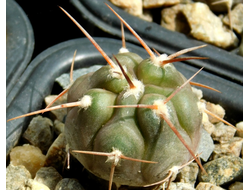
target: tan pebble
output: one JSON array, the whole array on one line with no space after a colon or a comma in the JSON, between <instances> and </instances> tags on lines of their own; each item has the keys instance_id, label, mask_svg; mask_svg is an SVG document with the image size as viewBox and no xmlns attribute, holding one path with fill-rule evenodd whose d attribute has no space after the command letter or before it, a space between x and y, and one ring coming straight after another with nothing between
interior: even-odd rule
<instances>
[{"instance_id":1,"label":"tan pebble","mask_svg":"<svg viewBox=\"0 0 250 190\"><path fill-rule=\"evenodd\" d=\"M15 166L11 163L7 166L6 171L6 190L20 189L20 190L25 188L25 184L26 180L30 179L31 177L31 175L29 171L22 165Z\"/></svg>"},{"instance_id":2,"label":"tan pebble","mask_svg":"<svg viewBox=\"0 0 250 190\"><path fill-rule=\"evenodd\" d=\"M213 133L211 135L214 141L219 141L221 143L226 143L231 140L234 136L236 131L236 129L221 122L220 122L215 125L215 129Z\"/></svg>"},{"instance_id":3,"label":"tan pebble","mask_svg":"<svg viewBox=\"0 0 250 190\"><path fill-rule=\"evenodd\" d=\"M43 155L41 150L37 147L27 144L22 145L24 146L17 146L12 149L10 153L10 160L11 162L14 166L21 165L25 166L27 170L31 173L32 177L33 178L38 170L44 165L45 161L45 155Z\"/></svg>"},{"instance_id":4,"label":"tan pebble","mask_svg":"<svg viewBox=\"0 0 250 190\"><path fill-rule=\"evenodd\" d=\"M215 185L215 184L203 182L201 182L197 185L196 190L226 190L220 187Z\"/></svg>"},{"instance_id":5,"label":"tan pebble","mask_svg":"<svg viewBox=\"0 0 250 190\"><path fill-rule=\"evenodd\" d=\"M241 182L236 182L230 185L228 190L243 190L243 183Z\"/></svg>"},{"instance_id":6,"label":"tan pebble","mask_svg":"<svg viewBox=\"0 0 250 190\"><path fill-rule=\"evenodd\" d=\"M236 35L228 28L224 26L220 18L215 15L209 8L205 3L204 3L196 2L198 3L186 4L182 11L188 21L190 28L191 28L190 35L197 39L217 46L223 48L235 47L237 46L239 41Z\"/></svg>"},{"instance_id":7,"label":"tan pebble","mask_svg":"<svg viewBox=\"0 0 250 190\"><path fill-rule=\"evenodd\" d=\"M154 8L166 6L170 6L180 3L180 0L144 0L143 3L143 8Z\"/></svg>"},{"instance_id":8,"label":"tan pebble","mask_svg":"<svg viewBox=\"0 0 250 190\"><path fill-rule=\"evenodd\" d=\"M243 138L243 121L242 121L236 124L236 127L237 129L240 129L236 131L236 136ZM239 131L240 130L240 131Z\"/></svg>"},{"instance_id":9,"label":"tan pebble","mask_svg":"<svg viewBox=\"0 0 250 190\"><path fill-rule=\"evenodd\" d=\"M206 104L206 109L219 117L223 119L225 115L225 111L223 107L218 104L215 104L208 102ZM209 121L214 124L214 123L218 123L220 121L214 117L209 115Z\"/></svg>"},{"instance_id":10,"label":"tan pebble","mask_svg":"<svg viewBox=\"0 0 250 190\"><path fill-rule=\"evenodd\" d=\"M233 137L228 143L216 144L213 152L212 159L221 158L219 157L226 156L234 155L236 156L240 156L240 154L242 147L243 143L243 139L239 137Z\"/></svg>"},{"instance_id":11,"label":"tan pebble","mask_svg":"<svg viewBox=\"0 0 250 190\"><path fill-rule=\"evenodd\" d=\"M204 128L210 135L214 132L215 128L215 127L209 120L209 116L205 113L203 111L202 116L202 123Z\"/></svg>"},{"instance_id":12,"label":"tan pebble","mask_svg":"<svg viewBox=\"0 0 250 190\"><path fill-rule=\"evenodd\" d=\"M240 3L239 4L235 6L231 12L231 17L232 27L238 34L242 34L243 30L243 5L244 4ZM229 20L229 16L227 14L223 19L223 23L224 23L229 26L230 24Z\"/></svg>"},{"instance_id":13,"label":"tan pebble","mask_svg":"<svg viewBox=\"0 0 250 190\"><path fill-rule=\"evenodd\" d=\"M130 14L135 15L133 16L138 16L142 15L142 0L125 0L127 1L121 0L110 0L110 2L117 6L122 8L127 12Z\"/></svg>"},{"instance_id":14,"label":"tan pebble","mask_svg":"<svg viewBox=\"0 0 250 190\"><path fill-rule=\"evenodd\" d=\"M28 179L25 184L26 188L26 190L30 190L28 189L33 190L50 190L50 188L43 184L38 182L39 181L36 181L32 179Z\"/></svg>"},{"instance_id":15,"label":"tan pebble","mask_svg":"<svg viewBox=\"0 0 250 190\"><path fill-rule=\"evenodd\" d=\"M177 179L179 182L186 183L190 184L194 186L195 185L197 176L199 172L199 167L197 163L192 163L186 166L182 169L180 171L177 176Z\"/></svg>"},{"instance_id":16,"label":"tan pebble","mask_svg":"<svg viewBox=\"0 0 250 190\"><path fill-rule=\"evenodd\" d=\"M185 17L182 12L182 10L185 5L181 4L177 4L177 5L170 7L169 7L162 9L161 14L161 25L169 30L175 31L187 34L190 32L190 28L188 23Z\"/></svg>"}]
</instances>

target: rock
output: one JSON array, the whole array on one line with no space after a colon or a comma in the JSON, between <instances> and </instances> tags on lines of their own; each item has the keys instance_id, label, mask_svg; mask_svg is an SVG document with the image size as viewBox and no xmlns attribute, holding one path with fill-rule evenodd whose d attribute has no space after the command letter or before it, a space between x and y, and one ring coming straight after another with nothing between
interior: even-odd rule
<instances>
[{"instance_id":1,"label":"rock","mask_svg":"<svg viewBox=\"0 0 250 190\"><path fill-rule=\"evenodd\" d=\"M198 149L196 153L201 153L201 155L199 156L202 160L206 162L212 153L214 149L214 144L213 140L210 135L205 129L202 129L202 133L200 143Z\"/></svg>"},{"instance_id":2,"label":"rock","mask_svg":"<svg viewBox=\"0 0 250 190\"><path fill-rule=\"evenodd\" d=\"M219 157L226 156L240 156L240 153L242 148L243 142L243 138L239 137L233 137L228 143L216 144L215 145L214 151L212 155L212 159L221 158Z\"/></svg>"},{"instance_id":3,"label":"rock","mask_svg":"<svg viewBox=\"0 0 250 190\"><path fill-rule=\"evenodd\" d=\"M209 8L206 4L197 2L199 3L187 4L183 7L182 12L185 16L188 22L191 29L190 34L191 35L195 38L222 48L232 48L236 47L239 41L235 34L230 30L228 28L224 27L222 22L220 18L215 15Z\"/></svg>"},{"instance_id":4,"label":"rock","mask_svg":"<svg viewBox=\"0 0 250 190\"><path fill-rule=\"evenodd\" d=\"M166 6L170 6L180 3L180 0L144 0L143 3L143 8L154 8Z\"/></svg>"},{"instance_id":5,"label":"rock","mask_svg":"<svg viewBox=\"0 0 250 190\"><path fill-rule=\"evenodd\" d=\"M193 162L186 166L182 169L180 171L178 175L177 176L176 180L183 183L187 183L192 185L193 188L196 182L197 176L199 172L199 167L197 163Z\"/></svg>"},{"instance_id":6,"label":"rock","mask_svg":"<svg viewBox=\"0 0 250 190\"><path fill-rule=\"evenodd\" d=\"M26 168L30 173L32 177L33 178L38 170L44 165L45 161L45 155L43 155L41 150L37 147L27 144L22 145L24 146L17 146L12 149L10 153L10 160L12 164L16 166L18 165L22 165L26 167Z\"/></svg>"},{"instance_id":7,"label":"rock","mask_svg":"<svg viewBox=\"0 0 250 190\"><path fill-rule=\"evenodd\" d=\"M19 190L24 189L26 180L30 179L31 178L31 174L30 173L24 166L20 165L16 166L11 163L10 163L6 169L6 190Z\"/></svg>"},{"instance_id":8,"label":"rock","mask_svg":"<svg viewBox=\"0 0 250 190\"><path fill-rule=\"evenodd\" d=\"M131 6L127 8L124 8L124 10L130 14L135 16L139 16L143 15L142 0L130 0L131 4L130 2ZM127 0L126 3L128 2ZM123 0L119 0L121 1Z\"/></svg>"},{"instance_id":9,"label":"rock","mask_svg":"<svg viewBox=\"0 0 250 190\"><path fill-rule=\"evenodd\" d=\"M191 184L179 182L171 182L169 188L169 190L195 190L195 189Z\"/></svg>"},{"instance_id":10,"label":"rock","mask_svg":"<svg viewBox=\"0 0 250 190\"><path fill-rule=\"evenodd\" d=\"M218 186L220 185L224 185L237 180L242 180L243 176L243 161L241 158L234 156L225 156L220 158L210 161L203 165L203 166L206 171L208 175L202 172L199 173L198 177L200 182L208 182L214 184Z\"/></svg>"},{"instance_id":11,"label":"rock","mask_svg":"<svg viewBox=\"0 0 250 190\"><path fill-rule=\"evenodd\" d=\"M50 115L53 120L56 119L62 122L63 122L64 118L65 117L67 113L67 109L63 108L65 109L59 109L51 111L50 110ZM66 93L55 102L53 104L51 107L67 103L67 93ZM50 104L57 96L58 95L50 95L46 97L45 96L45 100L46 106Z\"/></svg>"},{"instance_id":12,"label":"rock","mask_svg":"<svg viewBox=\"0 0 250 190\"><path fill-rule=\"evenodd\" d=\"M231 12L231 18L232 26L233 30L237 32L238 34L242 34L243 30L243 4L241 3L235 6ZM229 15L228 15L223 18L223 23L229 26L230 26Z\"/></svg>"},{"instance_id":13,"label":"rock","mask_svg":"<svg viewBox=\"0 0 250 190\"><path fill-rule=\"evenodd\" d=\"M229 141L234 137L236 130L236 129L221 122L220 122L215 125L215 129L213 133L211 135L214 141L219 141L221 143L225 143Z\"/></svg>"},{"instance_id":14,"label":"rock","mask_svg":"<svg viewBox=\"0 0 250 190\"><path fill-rule=\"evenodd\" d=\"M151 10L144 9L143 12L143 14L138 17L149 22L153 22L153 16L151 12L149 11Z\"/></svg>"},{"instance_id":15,"label":"rock","mask_svg":"<svg viewBox=\"0 0 250 190\"><path fill-rule=\"evenodd\" d=\"M66 140L64 134L65 133L61 133L54 142L49 149L46 155L45 165L43 166L52 166L58 170L58 171L62 171L66 157L67 154L65 148L66 150Z\"/></svg>"},{"instance_id":16,"label":"rock","mask_svg":"<svg viewBox=\"0 0 250 190\"><path fill-rule=\"evenodd\" d=\"M198 89L194 87L191 87L194 94L196 94L196 96L197 96L200 101L203 96L203 94L202 90Z\"/></svg>"},{"instance_id":17,"label":"rock","mask_svg":"<svg viewBox=\"0 0 250 190\"><path fill-rule=\"evenodd\" d=\"M193 0L180 0L180 3L183 4L193 3Z\"/></svg>"},{"instance_id":18,"label":"rock","mask_svg":"<svg viewBox=\"0 0 250 190\"><path fill-rule=\"evenodd\" d=\"M137 16L142 15L142 0L125 0L127 1L121 0L108 0L112 3L117 6L122 8L127 12L132 15Z\"/></svg>"},{"instance_id":19,"label":"rock","mask_svg":"<svg viewBox=\"0 0 250 190\"><path fill-rule=\"evenodd\" d=\"M46 185L49 189L54 190L57 184L61 179L62 181L62 176L58 173L56 169L52 167L43 167L38 170L34 179L35 181L40 183Z\"/></svg>"},{"instance_id":20,"label":"rock","mask_svg":"<svg viewBox=\"0 0 250 190\"><path fill-rule=\"evenodd\" d=\"M38 182L39 181L36 181L32 179L28 179L25 184L25 188L26 186L25 190L51 190L50 188L43 184Z\"/></svg>"},{"instance_id":21,"label":"rock","mask_svg":"<svg viewBox=\"0 0 250 190\"><path fill-rule=\"evenodd\" d=\"M84 190L84 189L80 183L75 179L71 178L65 178L60 181L59 182L56 186L55 190Z\"/></svg>"},{"instance_id":22,"label":"rock","mask_svg":"<svg viewBox=\"0 0 250 190\"><path fill-rule=\"evenodd\" d=\"M243 3L243 0L233 0L233 6L239 3Z\"/></svg>"},{"instance_id":23,"label":"rock","mask_svg":"<svg viewBox=\"0 0 250 190\"><path fill-rule=\"evenodd\" d=\"M243 138L243 122L243 121L236 124L236 128L239 129L239 130L236 131L236 136ZM241 131L239 131L240 129Z\"/></svg>"},{"instance_id":24,"label":"rock","mask_svg":"<svg viewBox=\"0 0 250 190\"><path fill-rule=\"evenodd\" d=\"M31 121L28 127L22 136L28 143L38 147L42 150L43 153L46 153L53 141L53 132L52 127L53 125L52 121L48 118L43 117L39 115L39 116L34 117Z\"/></svg>"},{"instance_id":25,"label":"rock","mask_svg":"<svg viewBox=\"0 0 250 190\"><path fill-rule=\"evenodd\" d=\"M241 182L236 182L230 185L228 190L243 190L243 183Z\"/></svg>"},{"instance_id":26,"label":"rock","mask_svg":"<svg viewBox=\"0 0 250 190\"><path fill-rule=\"evenodd\" d=\"M225 115L225 111L223 107L218 104L214 104L209 102L206 102L206 109L219 117L223 119ZM209 121L214 124L215 123L221 122L219 120L214 117L210 115L208 115L209 117Z\"/></svg>"},{"instance_id":27,"label":"rock","mask_svg":"<svg viewBox=\"0 0 250 190\"><path fill-rule=\"evenodd\" d=\"M203 112L202 115L202 121L203 127L210 135L214 132L215 128L215 126L209 121L209 117L207 113Z\"/></svg>"},{"instance_id":28,"label":"rock","mask_svg":"<svg viewBox=\"0 0 250 190\"><path fill-rule=\"evenodd\" d=\"M104 65L93 65L95 66L91 66L87 68L83 68L79 69L73 71L73 81L74 81L81 76L91 72L93 72L101 68ZM61 75L60 75L55 81L64 89L68 88L70 84L70 77L69 73L65 73Z\"/></svg>"},{"instance_id":29,"label":"rock","mask_svg":"<svg viewBox=\"0 0 250 190\"><path fill-rule=\"evenodd\" d=\"M207 183L201 182L197 185L196 190L226 190L222 188L211 183Z\"/></svg>"},{"instance_id":30,"label":"rock","mask_svg":"<svg viewBox=\"0 0 250 190\"><path fill-rule=\"evenodd\" d=\"M233 3L233 0L222 1L220 0L206 0L206 2L211 10L215 12L219 12L223 13L224 12L228 12L228 8L231 8Z\"/></svg>"},{"instance_id":31,"label":"rock","mask_svg":"<svg viewBox=\"0 0 250 190\"><path fill-rule=\"evenodd\" d=\"M176 190L195 190L195 189L191 184L187 183L177 182L176 185Z\"/></svg>"},{"instance_id":32,"label":"rock","mask_svg":"<svg viewBox=\"0 0 250 190\"><path fill-rule=\"evenodd\" d=\"M55 120L54 123L53 127L56 134L56 135L60 135L59 134L64 132L64 126L65 124L58 120Z\"/></svg>"},{"instance_id":33,"label":"rock","mask_svg":"<svg viewBox=\"0 0 250 190\"><path fill-rule=\"evenodd\" d=\"M205 112L206 106L206 101L203 99L201 99L198 103L198 108L202 114L202 124L204 129L210 134L212 134L214 132L215 128L215 126L210 122L208 114Z\"/></svg>"},{"instance_id":34,"label":"rock","mask_svg":"<svg viewBox=\"0 0 250 190\"><path fill-rule=\"evenodd\" d=\"M169 30L170 30L183 33L185 34L189 34L190 32L190 28L186 18L182 12L183 8L186 5L182 4L178 4L169 8L166 8L162 9L161 14L161 25Z\"/></svg>"}]
</instances>

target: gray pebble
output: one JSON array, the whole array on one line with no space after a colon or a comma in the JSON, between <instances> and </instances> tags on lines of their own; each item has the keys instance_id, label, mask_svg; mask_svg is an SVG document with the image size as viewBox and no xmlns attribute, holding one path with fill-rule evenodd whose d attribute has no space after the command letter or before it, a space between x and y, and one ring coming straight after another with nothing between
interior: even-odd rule
<instances>
[{"instance_id":1,"label":"gray pebble","mask_svg":"<svg viewBox=\"0 0 250 190\"><path fill-rule=\"evenodd\" d=\"M65 178L61 180L56 186L55 190L84 190L84 189L80 183L79 184L78 180L71 178Z\"/></svg>"},{"instance_id":2,"label":"gray pebble","mask_svg":"<svg viewBox=\"0 0 250 190\"><path fill-rule=\"evenodd\" d=\"M35 177L34 180L47 186L48 187L50 188L48 189L54 190L57 184L62 178L62 176L58 173L56 169L52 167L44 167L40 168L37 172Z\"/></svg>"},{"instance_id":3,"label":"gray pebble","mask_svg":"<svg viewBox=\"0 0 250 190\"><path fill-rule=\"evenodd\" d=\"M31 179L31 175L29 171L23 166L21 165L15 166L10 163L6 169L6 190L19 190L24 189L25 184L26 180Z\"/></svg>"},{"instance_id":4,"label":"gray pebble","mask_svg":"<svg viewBox=\"0 0 250 190\"><path fill-rule=\"evenodd\" d=\"M86 68L84 68L76 70L73 71L73 80L74 82L77 78L90 72L93 72L101 68L104 65L96 65ZM69 73L64 73L66 74L63 74L57 78L56 79L55 81L59 83L63 89L66 89L70 84L70 77Z\"/></svg>"},{"instance_id":5,"label":"gray pebble","mask_svg":"<svg viewBox=\"0 0 250 190\"><path fill-rule=\"evenodd\" d=\"M232 156L226 156L219 158L206 163L203 166L207 173L207 175L201 171L198 176L200 182L207 182L212 183L219 186L219 185L223 185L236 180L241 180L243 176L243 161L240 157Z\"/></svg>"},{"instance_id":6,"label":"gray pebble","mask_svg":"<svg viewBox=\"0 0 250 190\"><path fill-rule=\"evenodd\" d=\"M64 132L64 128L65 124L58 120L55 120L54 123L54 130L57 136L58 134L59 136L59 134Z\"/></svg>"},{"instance_id":7,"label":"gray pebble","mask_svg":"<svg viewBox=\"0 0 250 190\"><path fill-rule=\"evenodd\" d=\"M46 153L53 141L53 132L52 128L53 124L51 120L49 118L41 117L43 116L38 116L33 118L28 127L24 133L22 137L32 145L39 147L42 151L44 153Z\"/></svg>"}]
</instances>

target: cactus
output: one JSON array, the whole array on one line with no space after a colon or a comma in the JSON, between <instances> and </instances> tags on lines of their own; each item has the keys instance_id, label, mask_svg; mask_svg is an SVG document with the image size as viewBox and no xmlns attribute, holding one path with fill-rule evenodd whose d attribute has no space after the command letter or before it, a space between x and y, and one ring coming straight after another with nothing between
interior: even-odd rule
<instances>
[{"instance_id":1,"label":"cactus","mask_svg":"<svg viewBox=\"0 0 250 190\"><path fill-rule=\"evenodd\" d=\"M160 117L161 113L148 108L124 107L117 109L109 106L116 105L155 105L163 109L168 119L172 123L194 152L196 151L200 137L201 121L201 114L197 107L198 99L192 91L190 84L186 86L169 101L164 106L163 102L171 93L186 81L182 74L178 72L172 64L162 67L153 64L150 59L144 60L139 63L132 60L138 56L131 53L123 53L116 56L119 61L124 66L122 59L132 58L131 64L126 63L127 74L131 76L134 88L129 87L125 78L117 78L110 76L110 66L105 66L89 76L79 77L69 90L68 95L68 102L74 102L83 97L88 106L83 108L74 107L69 109L65 125L65 134L70 147L76 150L83 150L101 152L109 152L113 149L121 151L123 155L134 158L155 161L162 164L155 164L132 162L128 160L122 160L114 176L114 182L124 185L140 186L152 183L160 180L165 177L169 169L174 166L179 166L189 161L193 157L164 120ZM109 179L110 164L104 164L106 159L96 156L81 154L75 154L75 156L85 167L96 175L107 180ZM146 73L152 71L150 75Z\"/></svg>"},{"instance_id":2,"label":"cactus","mask_svg":"<svg viewBox=\"0 0 250 190\"><path fill-rule=\"evenodd\" d=\"M110 59L79 24L65 11L61 8L75 23L92 42L102 54L109 64L92 73L81 76L64 93L68 90L68 104L52 107L14 118L10 120L55 109L64 108L68 109L64 132L72 154L77 158L84 167L95 175L110 182L109 189L111 189L112 181L118 185L141 186L157 185L167 181L173 176L186 164L195 159L202 168L196 154L201 135L202 119L202 111L198 105L199 101L193 92L190 84L195 84L190 81L195 75L188 80L174 67L173 62L191 59L205 59L196 57L174 58L180 55L205 46L200 46L183 50L169 56L165 54L156 56L145 43L121 17L117 15L138 39L150 55L150 58L143 60L139 55L129 52L119 53Z\"/></svg>"},{"instance_id":3,"label":"cactus","mask_svg":"<svg viewBox=\"0 0 250 190\"><path fill-rule=\"evenodd\" d=\"M151 58L144 60L137 54L128 52L115 55L109 65L104 66L95 72L78 78L70 88L68 94L68 102L77 102L80 98L83 104L82 108L76 107L72 108L68 108L68 113L65 125L65 134L70 147L74 150L83 150L74 155L87 169L97 176L110 181L110 171L115 161L110 156L108 160L111 164L105 163L105 158L97 155L78 154L83 151L106 152L118 152L127 157L157 162L161 164L156 164L140 162L133 162L130 160L122 160L118 159L120 163L116 168L112 178L116 184L136 186L142 186L160 181L166 177L170 169L175 166L181 166L190 160L194 155L189 152L196 152L199 142L202 117L197 105L198 99L192 90L189 84L183 86L181 92L177 93L170 101L164 103L164 100L187 81L183 75L177 71L171 62L169 57L165 55L157 57L150 52ZM177 137L168 125L174 125L183 141ZM146 107L132 107L131 105L151 105L157 107L152 109ZM118 109L112 105L121 105ZM169 123L165 122L165 118ZM127 107L123 105L130 105ZM185 147L188 146L189 150Z\"/></svg>"}]
</instances>

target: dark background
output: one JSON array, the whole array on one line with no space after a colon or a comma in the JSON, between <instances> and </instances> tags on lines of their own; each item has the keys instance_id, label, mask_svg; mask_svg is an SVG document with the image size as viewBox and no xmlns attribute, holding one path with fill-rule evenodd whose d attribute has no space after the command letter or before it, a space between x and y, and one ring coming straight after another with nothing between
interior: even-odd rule
<instances>
[{"instance_id":1,"label":"dark background","mask_svg":"<svg viewBox=\"0 0 250 190\"><path fill-rule=\"evenodd\" d=\"M15 0L20 6L26 14L33 28L34 36L35 43L34 50L31 60L32 60L40 53L46 49L61 42L63 42L72 39L78 38L85 37L79 29L75 25L61 10L58 6L60 6L72 15L88 32L92 37L110 37L114 38L114 37L106 33L95 27L86 21L70 2L70 0L47 0L43 1L29 0Z\"/></svg>"}]
</instances>

